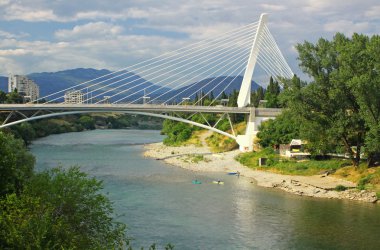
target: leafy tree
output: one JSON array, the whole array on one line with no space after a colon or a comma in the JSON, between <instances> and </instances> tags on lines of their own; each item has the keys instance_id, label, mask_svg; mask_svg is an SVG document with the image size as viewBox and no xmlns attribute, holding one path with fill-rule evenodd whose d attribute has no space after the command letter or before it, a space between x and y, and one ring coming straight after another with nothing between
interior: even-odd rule
<instances>
[{"instance_id":1,"label":"leafy tree","mask_svg":"<svg viewBox=\"0 0 380 250\"><path fill-rule=\"evenodd\" d=\"M101 193L102 183L94 178L89 178L75 166L67 170L59 168L36 174L26 186L24 191L19 196L9 195L0 202L1 213L0 228L0 240L1 248L25 249L122 249L126 241L124 224L114 222L112 215L112 209L111 202Z\"/></svg>"},{"instance_id":2,"label":"leafy tree","mask_svg":"<svg viewBox=\"0 0 380 250\"><path fill-rule=\"evenodd\" d=\"M170 120L166 120L163 122L163 126L162 133L166 135L167 137L162 142L166 145L176 146L180 145L180 143L185 141L191 137L192 133L192 128L188 125L184 123Z\"/></svg>"},{"instance_id":3,"label":"leafy tree","mask_svg":"<svg viewBox=\"0 0 380 250\"><path fill-rule=\"evenodd\" d=\"M223 91L221 95L220 94L220 99L228 99L228 98L227 94Z\"/></svg>"},{"instance_id":4,"label":"leafy tree","mask_svg":"<svg viewBox=\"0 0 380 250\"><path fill-rule=\"evenodd\" d=\"M0 103L5 103L7 99L6 93L0 90Z\"/></svg>"},{"instance_id":5,"label":"leafy tree","mask_svg":"<svg viewBox=\"0 0 380 250\"><path fill-rule=\"evenodd\" d=\"M265 92L265 91L260 85L257 90L252 92L251 95L251 103L253 107L258 107L260 102L260 100L264 100Z\"/></svg>"},{"instance_id":6,"label":"leafy tree","mask_svg":"<svg viewBox=\"0 0 380 250\"><path fill-rule=\"evenodd\" d=\"M20 193L23 187L28 180L33 174L35 159L26 149L22 141L14 138L12 134L6 134L0 131L0 197L10 193Z\"/></svg>"},{"instance_id":7,"label":"leafy tree","mask_svg":"<svg viewBox=\"0 0 380 250\"><path fill-rule=\"evenodd\" d=\"M86 129L95 129L95 121L92 117L85 115L86 116L81 116L79 119L79 124L83 126Z\"/></svg>"},{"instance_id":8,"label":"leafy tree","mask_svg":"<svg viewBox=\"0 0 380 250\"><path fill-rule=\"evenodd\" d=\"M302 124L301 135L313 145L313 149L320 151L322 153L328 152L335 148L344 146L345 150L350 156L355 167L359 164L361 152L366 136L367 126L363 118L360 103L356 92L351 83L362 76L361 72L366 70L365 63L359 63L371 59L369 58L356 60L346 61L347 57L353 56L356 47L357 56L365 56L365 49L357 42L352 39L347 38L343 35L338 33L331 42L322 38L315 44L305 42L296 46L299 54L300 65L304 72L310 75L314 79L311 83L304 87L290 89L292 98L288 98L287 103L290 108L299 115Z\"/></svg>"},{"instance_id":9,"label":"leafy tree","mask_svg":"<svg viewBox=\"0 0 380 250\"><path fill-rule=\"evenodd\" d=\"M369 37L365 35L354 34L350 40L341 34L337 34L337 50L340 52L338 58L339 62L340 78L347 83L347 88L349 88L357 103L361 117L365 122L367 129L365 136L365 147L368 158L368 165L371 166L380 161L380 74L380 36L376 35Z\"/></svg>"},{"instance_id":10,"label":"leafy tree","mask_svg":"<svg viewBox=\"0 0 380 250\"><path fill-rule=\"evenodd\" d=\"M293 139L299 138L300 125L299 121L296 116L295 116L289 111L285 111L274 119L276 120L270 120L263 122L261 126L257 135L259 139L259 144L263 147L269 147L278 146L281 144L288 144Z\"/></svg>"},{"instance_id":11,"label":"leafy tree","mask_svg":"<svg viewBox=\"0 0 380 250\"><path fill-rule=\"evenodd\" d=\"M13 126L12 129L12 130L16 137L22 139L26 145L30 144L32 140L36 138L36 133L33 127L30 123L21 123L23 124Z\"/></svg>"},{"instance_id":12,"label":"leafy tree","mask_svg":"<svg viewBox=\"0 0 380 250\"><path fill-rule=\"evenodd\" d=\"M270 77L270 82L266 90L264 98L267 100L266 107L269 108L278 108L279 106L278 97L280 93L280 89L281 90L278 82L273 80L273 79L274 78Z\"/></svg>"},{"instance_id":13,"label":"leafy tree","mask_svg":"<svg viewBox=\"0 0 380 250\"><path fill-rule=\"evenodd\" d=\"M14 90L14 91L7 94L7 98L6 103L10 103L10 104L14 103L18 104L23 103L23 98L17 91L17 89Z\"/></svg>"}]
</instances>

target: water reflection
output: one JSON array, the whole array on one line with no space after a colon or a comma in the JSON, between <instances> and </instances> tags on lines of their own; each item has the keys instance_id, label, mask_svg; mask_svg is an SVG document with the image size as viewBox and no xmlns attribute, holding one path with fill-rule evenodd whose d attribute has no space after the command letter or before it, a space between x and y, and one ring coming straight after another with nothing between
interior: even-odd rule
<instances>
[{"instance_id":1,"label":"water reflection","mask_svg":"<svg viewBox=\"0 0 380 250\"><path fill-rule=\"evenodd\" d=\"M129 235L136 238L136 246L149 246L153 241L161 245L170 242L178 249L377 249L380 224L380 206L347 201L315 199L288 194L281 191L257 187L244 177L227 176L222 173L196 173L166 165L159 161L145 158L141 156L142 146L132 144L158 141L162 139L157 131L135 131L103 130L64 134L43 138L32 145L31 150L36 155L38 169L54 168L59 161L65 166L79 164L84 171L103 180L105 184L105 190L113 202L120 219L129 225ZM224 179L225 185L211 184L214 179ZM202 185L195 185L190 182L194 179L202 180Z\"/></svg>"}]
</instances>

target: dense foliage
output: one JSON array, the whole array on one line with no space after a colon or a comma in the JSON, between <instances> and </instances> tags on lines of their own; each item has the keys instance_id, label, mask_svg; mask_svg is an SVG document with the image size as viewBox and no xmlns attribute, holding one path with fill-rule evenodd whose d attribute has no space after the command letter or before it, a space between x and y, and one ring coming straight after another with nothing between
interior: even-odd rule
<instances>
[{"instance_id":1,"label":"dense foliage","mask_svg":"<svg viewBox=\"0 0 380 250\"><path fill-rule=\"evenodd\" d=\"M238 161L244 165L254 169L267 170L278 173L290 175L314 175L324 173L327 171L329 172L333 172L341 167L346 166L347 162L346 160L337 159L333 160L321 160L317 161L313 160L309 161L298 161L294 159L281 159L279 155L271 148L266 148L258 152L252 152L240 154L237 158ZM259 166L259 158L265 158L266 162L264 166Z\"/></svg>"},{"instance_id":2,"label":"dense foliage","mask_svg":"<svg viewBox=\"0 0 380 250\"><path fill-rule=\"evenodd\" d=\"M20 249L24 248L35 249L102 249L121 248L126 240L124 235L125 225L113 222L112 216L112 207L110 201L99 191L103 188L101 182L93 178L89 178L77 168L71 168L66 171L61 169L55 169L37 174L31 178L28 184L20 195L12 194L8 195L0 203L1 216L0 231L1 244L2 248Z\"/></svg>"},{"instance_id":3,"label":"dense foliage","mask_svg":"<svg viewBox=\"0 0 380 250\"><path fill-rule=\"evenodd\" d=\"M364 149L365 156L367 157L369 167L380 161L380 90L380 41L380 36L375 35L371 37L355 34L350 38L338 33L331 41L320 38L316 44L305 42L296 46L299 53L300 66L313 80L307 85L295 78L285 84L283 92L279 96L280 104L289 109L291 119L302 126L294 126L294 134L299 133L300 137L308 141L308 146L312 153L321 154L333 152L347 153L351 158L353 165L358 166ZM280 116L278 120L263 126L264 130L260 136L264 145L274 144L279 141L276 131L281 131L286 125L287 121ZM290 132L285 128L284 134Z\"/></svg>"},{"instance_id":4,"label":"dense foliage","mask_svg":"<svg viewBox=\"0 0 380 250\"><path fill-rule=\"evenodd\" d=\"M293 139L301 137L299 133L301 124L297 118L291 112L287 111L283 111L275 120L269 120L263 123L257 135L260 141L260 145L265 148L266 147L277 147L281 144L287 144Z\"/></svg>"},{"instance_id":5,"label":"dense foliage","mask_svg":"<svg viewBox=\"0 0 380 250\"><path fill-rule=\"evenodd\" d=\"M4 103L8 104L13 103L21 103L23 102L23 98L17 91L17 89L15 89L15 91L8 93L4 93L4 92L0 90L0 103Z\"/></svg>"},{"instance_id":6,"label":"dense foliage","mask_svg":"<svg viewBox=\"0 0 380 250\"><path fill-rule=\"evenodd\" d=\"M33 175L33 171L35 160L33 156L29 152L25 150L23 142L14 138L12 134L7 134L0 132L0 196L2 197L7 194L12 193L20 193L23 187L29 178Z\"/></svg>"},{"instance_id":7,"label":"dense foliage","mask_svg":"<svg viewBox=\"0 0 380 250\"><path fill-rule=\"evenodd\" d=\"M171 120L165 120L163 123L162 134L167 135L163 142L165 145L172 146L179 146L183 143L187 141L192 135L194 131L201 130L202 128L184 123ZM190 100L182 105L193 105L200 104L200 100L202 100L202 105L226 105L230 107L237 107L237 100L239 92L235 90L229 95L225 94L224 92L215 100L212 91L209 95L205 95L202 93L196 94L194 100ZM224 131L231 129L231 125L230 122L226 116L221 117L221 114L211 114L203 113L201 114L194 114L189 117L190 120L196 122L200 124L208 125L212 124L218 129ZM231 122L234 124L244 121L245 116L241 114L229 114ZM227 143L230 149L234 148L236 144L230 142L230 139ZM221 100L228 100L228 103L222 103ZM186 114L177 114L180 115L186 116ZM219 122L216 124L217 120Z\"/></svg>"},{"instance_id":8,"label":"dense foliage","mask_svg":"<svg viewBox=\"0 0 380 250\"><path fill-rule=\"evenodd\" d=\"M0 249L110 249L121 248L126 244L125 233L125 225L114 221L112 217L112 207L110 201L101 193L102 183L94 178L89 178L76 167L65 170L59 168L39 173L33 173L34 158L26 149L22 141L15 138L11 135L0 132L0 184L1 188L0 207Z\"/></svg>"},{"instance_id":9,"label":"dense foliage","mask_svg":"<svg viewBox=\"0 0 380 250\"><path fill-rule=\"evenodd\" d=\"M162 132L163 133L167 136L166 137L163 142L165 145L178 146L183 142L187 140L191 137L192 132L192 128L187 124L170 120L164 120Z\"/></svg>"}]
</instances>

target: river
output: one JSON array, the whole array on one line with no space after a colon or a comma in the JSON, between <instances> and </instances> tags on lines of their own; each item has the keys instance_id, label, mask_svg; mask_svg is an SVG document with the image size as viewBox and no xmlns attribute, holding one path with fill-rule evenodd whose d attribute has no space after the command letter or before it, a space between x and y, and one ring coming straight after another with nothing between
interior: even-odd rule
<instances>
[{"instance_id":1,"label":"river","mask_svg":"<svg viewBox=\"0 0 380 250\"><path fill-rule=\"evenodd\" d=\"M128 227L128 235L134 237L133 245L137 248L143 246L147 248L154 242L161 248L168 243L174 244L175 249L380 249L379 237L380 233L380 205L349 201L320 199L297 196L276 190L259 187L246 178L226 175L222 173L197 173L167 165L160 161L142 157L142 144L161 141L162 137L158 131L136 130L96 130L83 132L53 135L35 141L30 147L37 160L37 171L59 166L67 167L73 165L81 165L81 170L104 181L105 191L114 204L117 220L125 222ZM226 183L222 185L211 184L215 179L221 179ZM194 179L202 180L202 184L198 185L191 184Z\"/></svg>"}]
</instances>

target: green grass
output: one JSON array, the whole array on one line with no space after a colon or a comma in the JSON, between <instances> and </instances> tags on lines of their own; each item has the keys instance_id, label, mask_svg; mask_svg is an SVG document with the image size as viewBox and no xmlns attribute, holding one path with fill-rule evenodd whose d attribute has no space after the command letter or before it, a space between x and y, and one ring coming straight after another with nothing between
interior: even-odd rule
<instances>
[{"instance_id":1,"label":"green grass","mask_svg":"<svg viewBox=\"0 0 380 250\"><path fill-rule=\"evenodd\" d=\"M204 157L203 155L195 154L189 154L184 160L185 162L198 163L202 161L208 162L209 160Z\"/></svg>"},{"instance_id":2,"label":"green grass","mask_svg":"<svg viewBox=\"0 0 380 250\"><path fill-rule=\"evenodd\" d=\"M261 170L265 170L278 173L292 175L312 175L319 174L324 171L328 171L335 170L339 168L348 161L342 160L319 160L321 161L313 160L307 160L297 161L293 159L282 158L271 149L267 148L259 152L252 152L240 154L237 158L238 161L244 165L253 168ZM258 166L259 158L267 158L267 162L266 166Z\"/></svg>"},{"instance_id":3,"label":"green grass","mask_svg":"<svg viewBox=\"0 0 380 250\"><path fill-rule=\"evenodd\" d=\"M348 190L346 189L348 188L343 185L337 185L334 189L334 190L339 191L343 191Z\"/></svg>"}]
</instances>

